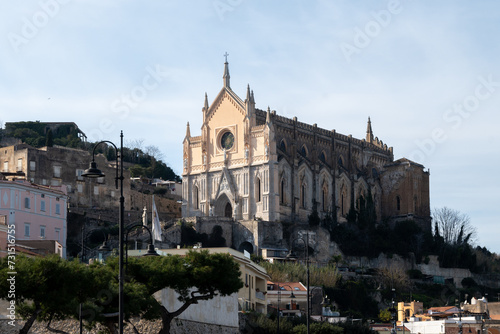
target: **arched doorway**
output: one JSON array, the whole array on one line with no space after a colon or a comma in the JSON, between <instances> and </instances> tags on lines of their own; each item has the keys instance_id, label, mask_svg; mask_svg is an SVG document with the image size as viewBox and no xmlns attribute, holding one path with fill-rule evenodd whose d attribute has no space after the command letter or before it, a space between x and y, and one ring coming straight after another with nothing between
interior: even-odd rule
<instances>
[{"instance_id":1,"label":"arched doorway","mask_svg":"<svg viewBox=\"0 0 500 334\"><path fill-rule=\"evenodd\" d=\"M253 246L250 242L246 241L242 243L241 243L238 249L241 253L244 253L245 249L248 253L253 254L253 250L254 250Z\"/></svg>"},{"instance_id":2,"label":"arched doorway","mask_svg":"<svg viewBox=\"0 0 500 334\"><path fill-rule=\"evenodd\" d=\"M230 202L227 202L227 203L224 210L224 217L226 217L231 218L232 216L232 207Z\"/></svg>"},{"instance_id":3,"label":"arched doorway","mask_svg":"<svg viewBox=\"0 0 500 334\"><path fill-rule=\"evenodd\" d=\"M214 207L214 214L215 216L232 218L233 216L233 211L234 209L231 201L226 194L222 193L216 201Z\"/></svg>"}]
</instances>

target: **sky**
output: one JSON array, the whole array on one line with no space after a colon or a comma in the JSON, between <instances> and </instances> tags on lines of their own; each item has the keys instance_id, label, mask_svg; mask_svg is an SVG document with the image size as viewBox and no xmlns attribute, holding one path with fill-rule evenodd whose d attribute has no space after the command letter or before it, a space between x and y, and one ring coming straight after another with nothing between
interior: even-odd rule
<instances>
[{"instance_id":1,"label":"sky","mask_svg":"<svg viewBox=\"0 0 500 334\"><path fill-rule=\"evenodd\" d=\"M328 1L302 1L218 0L212 1L40 0L36 1L1 1L0 9L0 124L19 121L75 122L91 141L108 140L118 144L123 129L125 145L140 142L145 146L157 146L162 153L163 159L179 176L182 171L182 144L188 121L193 137L201 134L202 112L205 92L210 104L222 87L224 53L228 53L232 89L244 100L247 84L254 92L257 108L276 110L277 114L358 138L365 138L367 119L371 118L374 135L394 150L395 160L404 157L422 164L430 171L431 209L447 207L468 215L477 232L477 244L500 254L499 224L500 106L500 2L493 0L476 1L456 0L433 1L401 0L379 1L342 0Z\"/></svg>"}]
</instances>

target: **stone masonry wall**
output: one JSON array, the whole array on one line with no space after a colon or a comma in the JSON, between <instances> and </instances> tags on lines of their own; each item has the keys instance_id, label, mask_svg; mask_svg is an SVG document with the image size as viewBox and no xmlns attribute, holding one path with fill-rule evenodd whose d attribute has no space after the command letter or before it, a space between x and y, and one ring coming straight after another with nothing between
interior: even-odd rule
<instances>
[{"instance_id":1,"label":"stone masonry wall","mask_svg":"<svg viewBox=\"0 0 500 334\"><path fill-rule=\"evenodd\" d=\"M238 328L235 328L190 321L175 319L172 322L170 333L173 334L234 334L239 333ZM151 334L158 333L161 328L161 321L146 321L137 319L132 322L140 334ZM67 320L63 321L52 321L51 328L73 334L79 332L79 322L76 320ZM24 320L15 320L15 326L9 325L8 320L2 319L0 322L0 333L5 334L17 334L24 324ZM35 322L29 332L35 334L50 334L55 333L48 330L45 322ZM99 325L89 331L84 328L83 333L88 334L93 334L106 333L107 329ZM124 334L136 334L133 329L129 324L125 324L124 329Z\"/></svg>"}]
</instances>

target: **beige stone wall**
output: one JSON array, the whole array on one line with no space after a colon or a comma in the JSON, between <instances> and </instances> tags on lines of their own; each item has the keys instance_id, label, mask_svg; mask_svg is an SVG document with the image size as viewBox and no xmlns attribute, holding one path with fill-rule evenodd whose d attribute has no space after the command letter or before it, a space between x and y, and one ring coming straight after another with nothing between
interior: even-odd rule
<instances>
[{"instance_id":1,"label":"beige stone wall","mask_svg":"<svg viewBox=\"0 0 500 334\"><path fill-rule=\"evenodd\" d=\"M172 334L235 334L240 332L237 328L184 320L173 319L170 332ZM147 321L136 319L132 320L132 322L140 334L152 334L157 333L161 328L161 321ZM63 321L52 321L51 328L62 330L68 333L79 333L79 322L76 320L67 320ZM25 322L24 320L15 320L15 326L9 325L8 320L0 320L0 333L5 334L18 334ZM47 330L45 322L35 322L29 333L36 334L51 334L55 332ZM84 328L84 333L89 334L100 334L107 329L98 324L96 327L89 331ZM125 323L124 330L124 334L136 334L132 326Z\"/></svg>"}]
</instances>

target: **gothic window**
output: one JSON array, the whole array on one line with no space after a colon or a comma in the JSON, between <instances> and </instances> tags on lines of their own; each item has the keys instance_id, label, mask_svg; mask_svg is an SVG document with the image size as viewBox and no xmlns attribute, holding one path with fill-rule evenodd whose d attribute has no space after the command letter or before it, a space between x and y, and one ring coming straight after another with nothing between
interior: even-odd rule
<instances>
[{"instance_id":1,"label":"gothic window","mask_svg":"<svg viewBox=\"0 0 500 334\"><path fill-rule=\"evenodd\" d=\"M303 145L301 149L301 153L303 156L307 158L308 154L307 149L305 145Z\"/></svg>"},{"instance_id":2,"label":"gothic window","mask_svg":"<svg viewBox=\"0 0 500 334\"><path fill-rule=\"evenodd\" d=\"M342 216L346 215L348 207L347 202L347 189L345 185L343 185L341 189L341 214Z\"/></svg>"},{"instance_id":3,"label":"gothic window","mask_svg":"<svg viewBox=\"0 0 500 334\"><path fill-rule=\"evenodd\" d=\"M341 155L338 159L338 166L340 167L344 167L343 159Z\"/></svg>"},{"instance_id":4,"label":"gothic window","mask_svg":"<svg viewBox=\"0 0 500 334\"><path fill-rule=\"evenodd\" d=\"M284 139L282 139L280 143L280 147L279 145L281 152L282 150L285 154L286 152L286 143Z\"/></svg>"},{"instance_id":5,"label":"gothic window","mask_svg":"<svg viewBox=\"0 0 500 334\"><path fill-rule=\"evenodd\" d=\"M306 185L304 182L301 187L301 204L302 208L306 208Z\"/></svg>"},{"instance_id":6,"label":"gothic window","mask_svg":"<svg viewBox=\"0 0 500 334\"><path fill-rule=\"evenodd\" d=\"M328 206L328 188L325 184L322 189L322 210L323 212L327 212Z\"/></svg>"},{"instance_id":7,"label":"gothic window","mask_svg":"<svg viewBox=\"0 0 500 334\"><path fill-rule=\"evenodd\" d=\"M320 156L319 157L320 161L323 161L321 162L326 163L326 156L324 152L321 152Z\"/></svg>"},{"instance_id":8,"label":"gothic window","mask_svg":"<svg viewBox=\"0 0 500 334\"><path fill-rule=\"evenodd\" d=\"M286 191L285 185L286 186L284 177L283 179L282 177L280 184L280 204L284 204L283 205L286 203L285 197Z\"/></svg>"},{"instance_id":9,"label":"gothic window","mask_svg":"<svg viewBox=\"0 0 500 334\"><path fill-rule=\"evenodd\" d=\"M396 196L396 207L397 211L400 211L401 207L401 200L399 196Z\"/></svg>"},{"instance_id":10,"label":"gothic window","mask_svg":"<svg viewBox=\"0 0 500 334\"><path fill-rule=\"evenodd\" d=\"M231 218L232 216L232 207L230 202L228 202L225 207L224 214L225 217Z\"/></svg>"},{"instance_id":11,"label":"gothic window","mask_svg":"<svg viewBox=\"0 0 500 334\"><path fill-rule=\"evenodd\" d=\"M260 202L261 200L261 181L259 177L257 177L255 181L255 198L256 202Z\"/></svg>"},{"instance_id":12,"label":"gothic window","mask_svg":"<svg viewBox=\"0 0 500 334\"><path fill-rule=\"evenodd\" d=\"M199 209L199 190L197 186L194 186L193 191L193 208L195 209Z\"/></svg>"}]
</instances>

